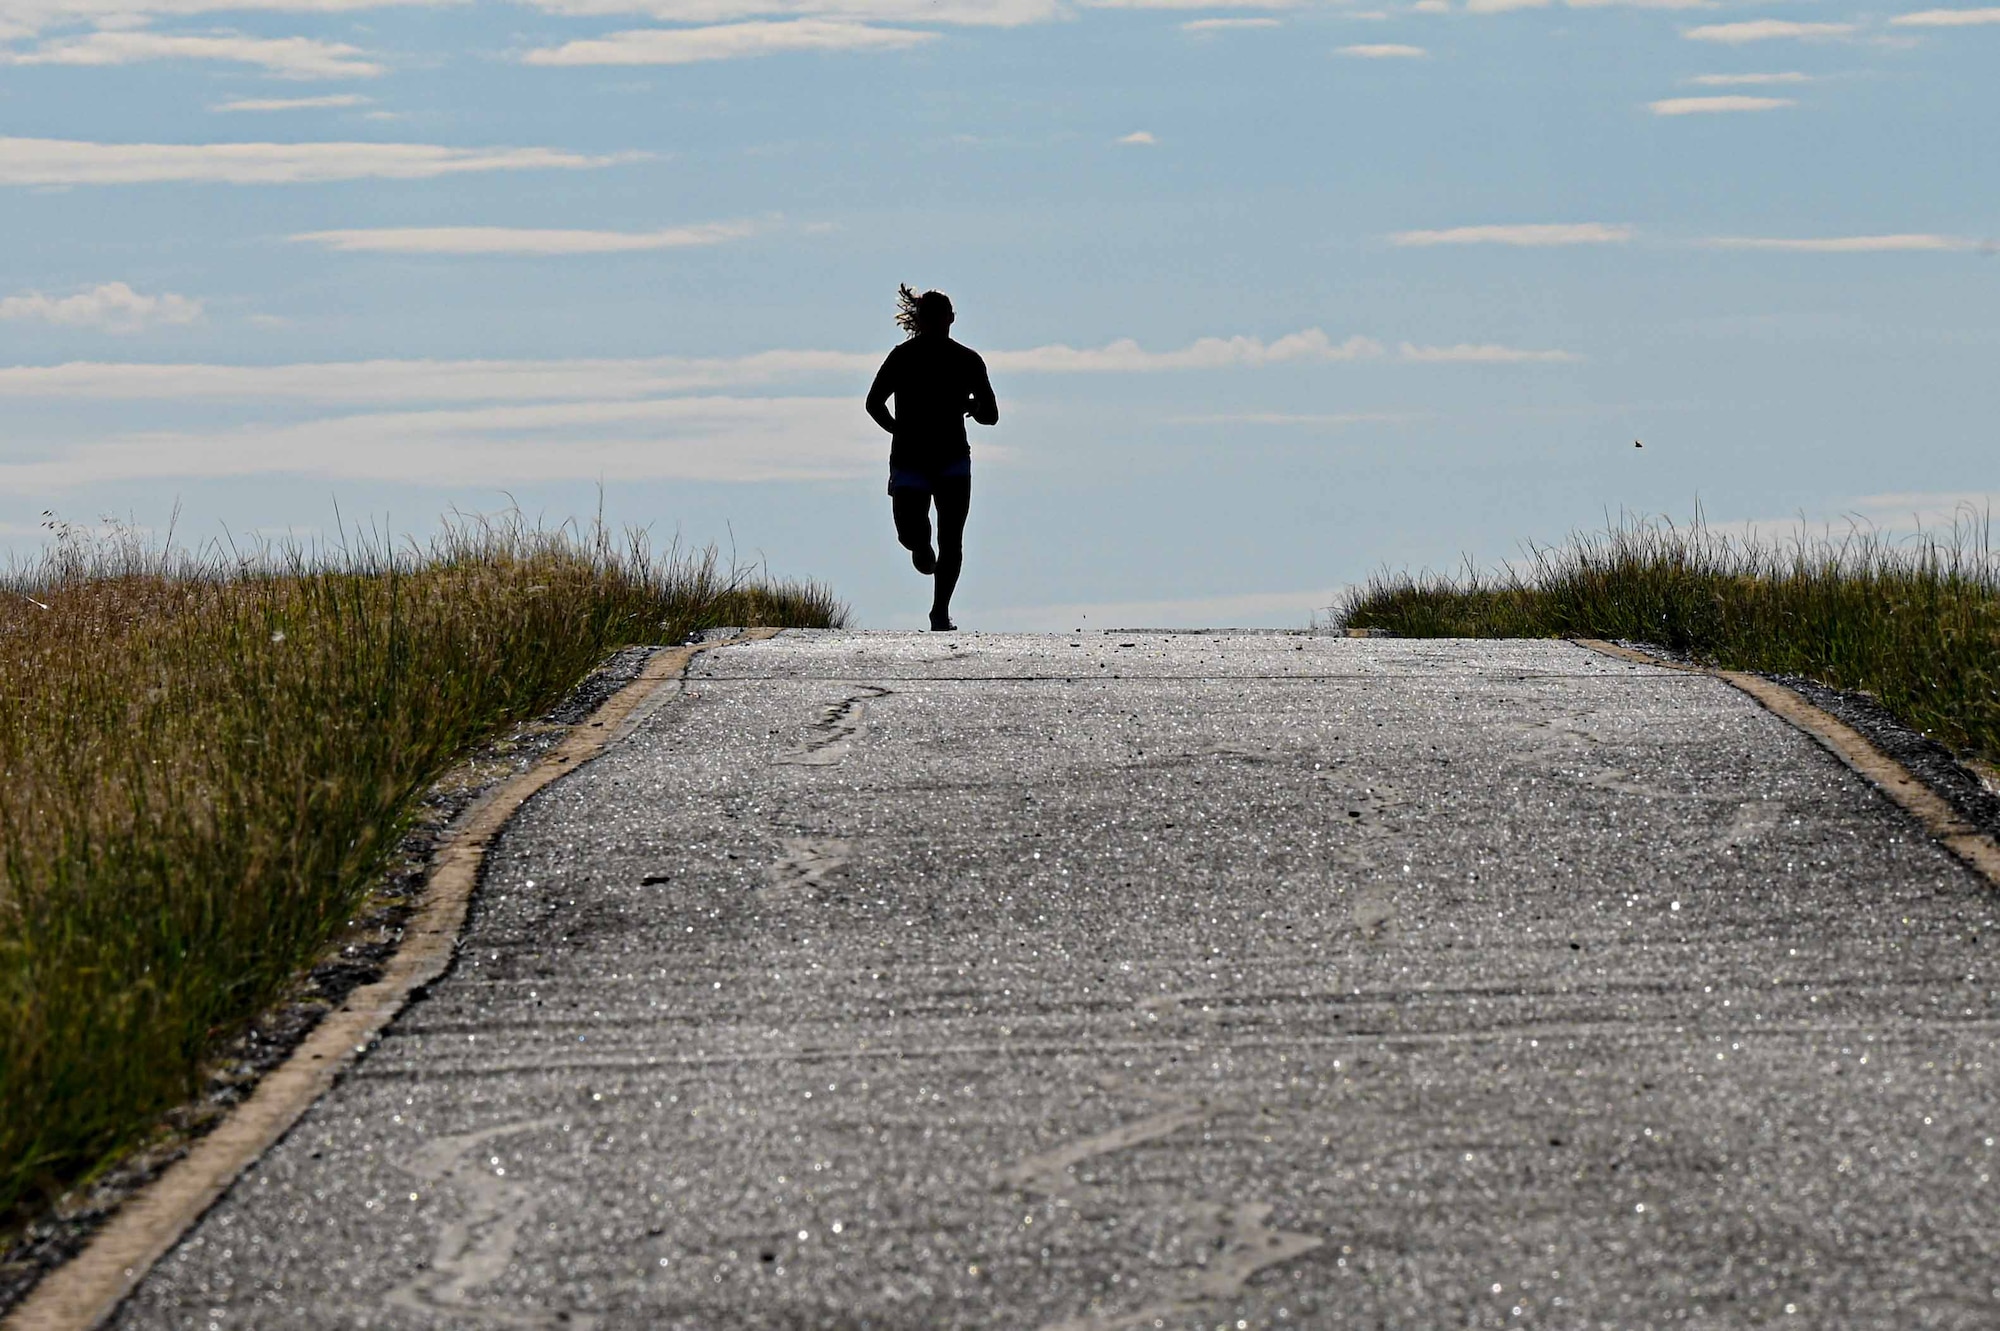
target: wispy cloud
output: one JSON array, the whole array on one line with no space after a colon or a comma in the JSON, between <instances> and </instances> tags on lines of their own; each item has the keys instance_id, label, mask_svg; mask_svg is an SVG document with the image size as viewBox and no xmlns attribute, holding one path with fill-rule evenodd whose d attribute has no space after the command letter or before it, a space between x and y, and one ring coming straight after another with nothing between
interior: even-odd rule
<instances>
[{"instance_id":1,"label":"wispy cloud","mask_svg":"<svg viewBox=\"0 0 2000 1331\"><path fill-rule=\"evenodd\" d=\"M1710 239L1707 244L1721 248L1810 253L1957 252L1977 251L1988 248L1990 243L1971 238L1927 233L1899 233L1893 234L1806 238L1748 237L1719 237Z\"/></svg>"},{"instance_id":2,"label":"wispy cloud","mask_svg":"<svg viewBox=\"0 0 2000 1331\"><path fill-rule=\"evenodd\" d=\"M552 229L530 229L484 226L327 230L290 235L292 242L313 243L338 252L388 253L438 255L531 255L542 256L617 253L715 245L754 234L760 227L754 222L719 222L640 232Z\"/></svg>"},{"instance_id":3,"label":"wispy cloud","mask_svg":"<svg viewBox=\"0 0 2000 1331\"><path fill-rule=\"evenodd\" d=\"M1696 75L1687 81L1695 85L1713 87L1795 85L1811 82L1813 77L1800 72L1774 72L1768 73L1716 74Z\"/></svg>"},{"instance_id":4,"label":"wispy cloud","mask_svg":"<svg viewBox=\"0 0 2000 1331\"><path fill-rule=\"evenodd\" d=\"M1177 425L1235 424L1319 428L1338 428L1366 424L1403 424L1424 418L1421 413L1402 412L1304 413L1244 412L1172 417L1165 423Z\"/></svg>"},{"instance_id":5,"label":"wispy cloud","mask_svg":"<svg viewBox=\"0 0 2000 1331\"><path fill-rule=\"evenodd\" d=\"M1863 518L1882 526L1948 532L1955 526L1984 527L2000 504L2000 491L1946 491L1942 492L1904 492L1873 494L1854 499L1850 507Z\"/></svg>"},{"instance_id":6,"label":"wispy cloud","mask_svg":"<svg viewBox=\"0 0 2000 1331\"><path fill-rule=\"evenodd\" d=\"M2000 491L1915 491L1872 494L1821 503L1813 512L1799 511L1788 517L1769 517L1723 521L1707 518L1702 524L1708 531L1767 548L1786 549L1801 539L1809 543L1836 541L1856 532L1897 538L1925 534L1949 540L1955 531L1976 537L2000 504Z\"/></svg>"},{"instance_id":7,"label":"wispy cloud","mask_svg":"<svg viewBox=\"0 0 2000 1331\"><path fill-rule=\"evenodd\" d=\"M337 403L351 406L465 403L542 403L573 400L620 401L682 393L739 390L810 381L863 381L880 363L879 351L767 350L742 356L543 360L384 360L256 366L194 363L76 362L55 365L0 367L0 399ZM1085 349L1059 344L987 352L988 365L1007 374L1141 373L1369 361L1386 355L1381 341L1356 334L1337 343L1316 327L1268 341L1250 337L1204 337L1179 348L1152 351L1127 338ZM1514 349L1485 343L1426 348L1405 343L1400 355L1411 362L1576 360L1571 352Z\"/></svg>"},{"instance_id":8,"label":"wispy cloud","mask_svg":"<svg viewBox=\"0 0 2000 1331\"><path fill-rule=\"evenodd\" d=\"M532 0L538 9L571 17L627 15L642 15L669 23L691 26L729 24L751 19L821 18L863 22L942 24L1005 27L1049 21L1062 16L1057 0Z\"/></svg>"},{"instance_id":9,"label":"wispy cloud","mask_svg":"<svg viewBox=\"0 0 2000 1331\"><path fill-rule=\"evenodd\" d=\"M1717 0L1566 0L1568 7L1575 9L1590 9L1614 7L1671 10L1709 9L1717 7Z\"/></svg>"},{"instance_id":10,"label":"wispy cloud","mask_svg":"<svg viewBox=\"0 0 2000 1331\"><path fill-rule=\"evenodd\" d=\"M32 461L0 463L0 492L30 492L113 480L282 474L459 485L471 476L491 485L586 477L615 481L674 479L736 482L849 478L869 474L880 467L880 434L845 397L700 398L491 406L460 410L364 413L286 425L255 425L232 431L151 431L95 442Z\"/></svg>"},{"instance_id":11,"label":"wispy cloud","mask_svg":"<svg viewBox=\"0 0 2000 1331\"><path fill-rule=\"evenodd\" d=\"M1684 31L1683 36L1690 40L1733 45L1776 39L1826 39L1850 36L1857 30L1857 24L1836 22L1806 22L1771 19L1745 21L1698 26Z\"/></svg>"},{"instance_id":12,"label":"wispy cloud","mask_svg":"<svg viewBox=\"0 0 2000 1331\"><path fill-rule=\"evenodd\" d=\"M1633 227L1623 224L1573 223L1569 224L1515 224L1477 225L1435 230L1415 230L1392 233L1388 239L1397 247L1482 244L1498 244L1522 247L1544 247L1627 242L1633 237Z\"/></svg>"},{"instance_id":13,"label":"wispy cloud","mask_svg":"<svg viewBox=\"0 0 2000 1331\"><path fill-rule=\"evenodd\" d=\"M1135 372L1214 369L1278 364L1355 361L1381 355L1381 343L1357 334L1337 344L1315 327L1269 341L1244 336L1202 338L1180 349L1148 352L1132 339L1121 339L1099 348L1077 349L1059 343L1026 350L991 352L986 359L994 368L1011 371L1052 373Z\"/></svg>"},{"instance_id":14,"label":"wispy cloud","mask_svg":"<svg viewBox=\"0 0 2000 1331\"><path fill-rule=\"evenodd\" d=\"M200 301L176 294L142 295L124 282L111 282L68 297L50 297L37 291L0 298L0 320L40 322L59 326L85 328L123 334L135 333L157 325L185 325L199 320L204 310Z\"/></svg>"},{"instance_id":15,"label":"wispy cloud","mask_svg":"<svg viewBox=\"0 0 2000 1331\"><path fill-rule=\"evenodd\" d=\"M1648 109L1656 116L1680 116L1700 114L1759 112L1791 107L1797 104L1791 99L1728 94L1722 95L1662 99L1648 103Z\"/></svg>"},{"instance_id":16,"label":"wispy cloud","mask_svg":"<svg viewBox=\"0 0 2000 1331\"><path fill-rule=\"evenodd\" d=\"M0 40L33 36L41 31L86 25L122 30L140 27L154 18L181 18L225 12L312 13L346 13L401 6L441 7L467 3L471 0L0 0Z\"/></svg>"},{"instance_id":17,"label":"wispy cloud","mask_svg":"<svg viewBox=\"0 0 2000 1331\"><path fill-rule=\"evenodd\" d=\"M1212 18L1188 21L1180 24L1181 30L1193 33L1210 33L1237 30L1276 28L1282 25L1282 20L1270 17L1247 17L1243 18Z\"/></svg>"},{"instance_id":18,"label":"wispy cloud","mask_svg":"<svg viewBox=\"0 0 2000 1331\"><path fill-rule=\"evenodd\" d=\"M936 32L875 26L843 20L799 19L779 22L758 21L694 28L632 30L530 51L521 58L526 64L551 66L670 65L756 57L791 52L873 52L902 50L938 39Z\"/></svg>"},{"instance_id":19,"label":"wispy cloud","mask_svg":"<svg viewBox=\"0 0 2000 1331\"><path fill-rule=\"evenodd\" d=\"M1564 0L1566 7L1573 9L1628 8L1674 10L1704 9L1716 7L1716 0ZM1494 14L1526 9L1537 9L1551 7L1555 0L1467 0L1466 12L1472 14ZM1416 7L1422 12L1444 12L1441 10L1427 10L1421 3Z\"/></svg>"},{"instance_id":20,"label":"wispy cloud","mask_svg":"<svg viewBox=\"0 0 2000 1331\"><path fill-rule=\"evenodd\" d=\"M519 402L582 399L621 400L675 393L762 386L830 376L854 379L873 373L879 354L807 350L774 350L736 357L671 357L545 360L381 360L257 366L193 363L171 364L89 362L0 368L0 398L98 399L136 401L283 401L372 405L471 402Z\"/></svg>"},{"instance_id":21,"label":"wispy cloud","mask_svg":"<svg viewBox=\"0 0 2000 1331\"><path fill-rule=\"evenodd\" d=\"M1421 58L1428 54L1425 48L1412 45L1383 43L1379 44L1355 44L1338 48L1338 53L1350 57L1369 59Z\"/></svg>"},{"instance_id":22,"label":"wispy cloud","mask_svg":"<svg viewBox=\"0 0 2000 1331\"><path fill-rule=\"evenodd\" d=\"M275 75L295 79L371 78L386 72L383 65L354 58L364 54L359 48L344 44L297 37L269 39L232 34L174 35L136 30L102 30L80 37L48 42L28 52L0 51L0 64L21 65L116 66L158 60L201 60L240 63L260 67Z\"/></svg>"},{"instance_id":23,"label":"wispy cloud","mask_svg":"<svg viewBox=\"0 0 2000 1331\"><path fill-rule=\"evenodd\" d=\"M1116 140L1117 144L1140 146L1153 146L1157 144L1158 140L1151 132L1140 130L1123 136Z\"/></svg>"},{"instance_id":24,"label":"wispy cloud","mask_svg":"<svg viewBox=\"0 0 2000 1331\"><path fill-rule=\"evenodd\" d=\"M1283 10L1297 7L1305 0L1079 0L1083 7L1100 9L1173 10L1203 9L1210 10L1247 9L1258 10Z\"/></svg>"},{"instance_id":25,"label":"wispy cloud","mask_svg":"<svg viewBox=\"0 0 2000 1331\"><path fill-rule=\"evenodd\" d=\"M0 138L0 185L67 185L175 182L262 183L310 183L368 178L425 179L457 174L510 170L595 168L635 159L634 154L592 156L546 148L468 149L425 144L323 142L311 143L122 144L29 138Z\"/></svg>"},{"instance_id":26,"label":"wispy cloud","mask_svg":"<svg viewBox=\"0 0 2000 1331\"><path fill-rule=\"evenodd\" d=\"M1159 629L1237 627L1306 627L1342 599L1344 587L1284 591L1265 591L1180 599L1091 602L1012 606L981 611L982 622L997 630L1037 632L1101 629Z\"/></svg>"},{"instance_id":27,"label":"wispy cloud","mask_svg":"<svg viewBox=\"0 0 2000 1331\"><path fill-rule=\"evenodd\" d=\"M1562 0L1568 9L1626 8L1668 10L1690 10L1715 8L1718 0ZM1551 8L1556 0L1466 0L1465 13L1477 15L1490 15L1529 9ZM1414 7L1418 12L1448 12L1450 6L1442 0L1420 0Z\"/></svg>"},{"instance_id":28,"label":"wispy cloud","mask_svg":"<svg viewBox=\"0 0 2000 1331\"><path fill-rule=\"evenodd\" d=\"M1517 348L1498 344L1480 344L1462 343L1446 346L1420 346L1405 342L1400 345L1398 355L1401 360L1416 363L1530 364L1537 363L1576 363L1584 359L1579 355L1565 350Z\"/></svg>"},{"instance_id":29,"label":"wispy cloud","mask_svg":"<svg viewBox=\"0 0 2000 1331\"><path fill-rule=\"evenodd\" d=\"M2000 23L2000 8L1981 8L1977 9L1934 9L1903 14L1889 19L1891 26L1920 27L1957 27Z\"/></svg>"},{"instance_id":30,"label":"wispy cloud","mask_svg":"<svg viewBox=\"0 0 2000 1331\"><path fill-rule=\"evenodd\" d=\"M306 109L332 109L357 107L373 103L371 98L355 94L333 94L331 95L296 98L243 98L212 105L209 110L219 112L273 112Z\"/></svg>"}]
</instances>

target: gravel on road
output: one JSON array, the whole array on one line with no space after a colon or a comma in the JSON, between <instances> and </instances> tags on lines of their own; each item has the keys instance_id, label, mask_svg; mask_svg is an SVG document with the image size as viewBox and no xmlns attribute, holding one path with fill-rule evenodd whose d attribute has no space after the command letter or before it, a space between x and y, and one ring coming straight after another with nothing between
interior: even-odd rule
<instances>
[{"instance_id":1,"label":"gravel on road","mask_svg":"<svg viewBox=\"0 0 2000 1331\"><path fill-rule=\"evenodd\" d=\"M1828 753L1714 678L1615 661L1567 644L1146 633L1012 636L791 632L704 655L619 746L536 797L493 850L457 963L144 1281L116 1325L162 1327L1025 1328L1856 1326L2000 1325L1993 952L2000 932L1993 892Z\"/></svg>"}]
</instances>

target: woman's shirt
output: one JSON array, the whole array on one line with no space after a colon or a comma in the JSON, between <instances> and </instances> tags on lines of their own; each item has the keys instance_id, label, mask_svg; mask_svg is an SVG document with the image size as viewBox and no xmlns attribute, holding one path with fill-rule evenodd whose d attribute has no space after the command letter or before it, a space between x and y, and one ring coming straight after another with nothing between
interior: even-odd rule
<instances>
[{"instance_id":1,"label":"woman's shirt","mask_svg":"<svg viewBox=\"0 0 2000 1331\"><path fill-rule=\"evenodd\" d=\"M933 476L964 474L969 466L970 451L964 422L968 412L982 424L995 424L998 417L997 402L983 361L979 354L946 336L931 334L915 336L891 350L867 395L871 416L893 395L895 402L890 468Z\"/></svg>"}]
</instances>

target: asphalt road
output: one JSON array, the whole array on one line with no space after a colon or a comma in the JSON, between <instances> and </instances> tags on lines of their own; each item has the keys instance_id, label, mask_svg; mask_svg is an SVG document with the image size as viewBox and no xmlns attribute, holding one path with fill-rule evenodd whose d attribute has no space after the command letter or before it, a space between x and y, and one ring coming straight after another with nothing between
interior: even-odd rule
<instances>
[{"instance_id":1,"label":"asphalt road","mask_svg":"<svg viewBox=\"0 0 2000 1331\"><path fill-rule=\"evenodd\" d=\"M1815 744L1714 679L1623 664L1568 645L1142 634L1018 637L809 633L707 654L621 745L535 799L496 848L458 963L143 1283L120 1327L1148 1328L1749 1325L1943 1327L2000 1325L1994 896Z\"/></svg>"}]
</instances>

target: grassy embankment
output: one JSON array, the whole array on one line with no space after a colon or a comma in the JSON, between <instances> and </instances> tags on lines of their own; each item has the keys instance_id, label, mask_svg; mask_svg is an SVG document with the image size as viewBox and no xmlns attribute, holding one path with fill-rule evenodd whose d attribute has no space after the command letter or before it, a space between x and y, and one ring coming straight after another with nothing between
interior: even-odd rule
<instances>
[{"instance_id":1,"label":"grassy embankment","mask_svg":"<svg viewBox=\"0 0 2000 1331\"><path fill-rule=\"evenodd\" d=\"M1805 676L1841 689L1867 691L1905 722L1968 757L2000 762L2000 560L1983 521L1961 521L1948 538L1924 537L1900 544L1865 533L1841 541L1799 538L1782 545L1748 543L1695 528L1633 523L1553 549L1531 549L1524 563L1488 575L1381 574L1351 594L1335 613L1343 627L1377 627L1411 637L1592 637L1658 644L1719 667Z\"/></svg>"},{"instance_id":2,"label":"grassy embankment","mask_svg":"<svg viewBox=\"0 0 2000 1331\"><path fill-rule=\"evenodd\" d=\"M626 644L668 642L713 625L833 625L845 614L821 586L753 583L719 570L714 555L653 557L638 540L621 549L571 534L481 525L452 532L426 551L344 553L328 558L285 552L248 564L69 542L0 584L0 1221L36 1207L131 1146L199 1086L204 1057L287 989L364 900L430 785L472 746L551 707L609 652Z\"/></svg>"}]
</instances>

